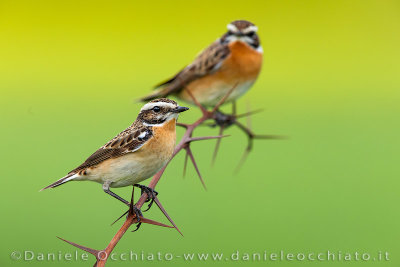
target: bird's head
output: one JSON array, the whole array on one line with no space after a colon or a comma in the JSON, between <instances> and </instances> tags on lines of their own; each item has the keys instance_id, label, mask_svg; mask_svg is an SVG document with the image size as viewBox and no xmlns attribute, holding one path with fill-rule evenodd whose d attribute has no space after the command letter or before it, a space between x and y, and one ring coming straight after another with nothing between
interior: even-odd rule
<instances>
[{"instance_id":1,"label":"bird's head","mask_svg":"<svg viewBox=\"0 0 400 267\"><path fill-rule=\"evenodd\" d=\"M142 107L138 116L138 120L141 120L145 125L150 126L158 126L162 125L166 122L170 121L172 119L177 119L180 113L188 110L190 108L179 106L175 101L165 98L159 98L161 99L156 99L149 102Z\"/></svg>"},{"instance_id":2,"label":"bird's head","mask_svg":"<svg viewBox=\"0 0 400 267\"><path fill-rule=\"evenodd\" d=\"M241 41L258 50L261 49L259 38L257 34L258 28L257 26L250 22L245 20L237 20L228 24L227 27L228 31L223 36L221 39L221 43L229 43L237 41Z\"/></svg>"}]
</instances>

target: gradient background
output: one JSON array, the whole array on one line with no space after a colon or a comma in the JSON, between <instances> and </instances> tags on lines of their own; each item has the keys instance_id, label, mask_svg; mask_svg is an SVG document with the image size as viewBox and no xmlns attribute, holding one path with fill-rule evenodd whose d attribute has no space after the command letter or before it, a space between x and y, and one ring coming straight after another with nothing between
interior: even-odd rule
<instances>
[{"instance_id":1,"label":"gradient background","mask_svg":"<svg viewBox=\"0 0 400 267\"><path fill-rule=\"evenodd\" d=\"M157 188L164 206L184 233L184 238L172 230L145 224L139 232L126 234L114 251L170 252L177 254L188 252L278 252L282 250L288 252L368 252L389 251L391 260L387 262L314 262L319 266L400 266L399 193L400 1L157 1L147 4L143 1L1 1L0 5L0 53L1 195L1 265L27 265L27 262L11 261L11 251L32 250L36 252L73 252L74 248L56 239L56 235L81 244L100 249L107 244L120 226L109 224L125 210L123 206L103 193L100 185L88 182L70 183L56 189L38 193L39 189L61 177L134 120L141 106L132 100L148 93L153 85L167 78L191 61L198 52L223 33L228 22L244 18L257 23L265 55L263 70L255 86L238 103L244 112L248 101L253 108L265 108L264 112L253 117L253 128L258 133L288 135L288 140L259 141L240 172L233 175L233 168L240 159L246 139L237 129L229 129L231 137L224 139L216 167L209 168L214 140L194 145L194 151L209 190L204 192L191 165L186 179L182 179L183 154L173 161ZM175 262L138 262L139 266L158 265L180 266L232 265L232 262ZM234 263L250 265L297 266L306 262L250 262ZM181 122L191 122L200 114L193 109L181 117ZM146 217L166 222L160 211L154 208ZM215 134L217 130L204 128L197 135ZM114 190L127 198L131 188ZM73 262L72 265L92 266L92 259L87 262ZM28 262L43 266L55 266L52 262ZM128 265L136 262L114 262L109 265ZM59 266L72 262L57 262Z\"/></svg>"}]
</instances>

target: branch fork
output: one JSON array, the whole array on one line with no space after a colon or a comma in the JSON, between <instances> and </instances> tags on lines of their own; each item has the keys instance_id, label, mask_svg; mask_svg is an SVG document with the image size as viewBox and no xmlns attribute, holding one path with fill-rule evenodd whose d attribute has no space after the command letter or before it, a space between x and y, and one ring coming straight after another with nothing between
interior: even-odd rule
<instances>
[{"instance_id":1,"label":"branch fork","mask_svg":"<svg viewBox=\"0 0 400 267\"><path fill-rule=\"evenodd\" d=\"M238 118L247 117L259 111L248 112L240 115L236 115L236 108L234 103L232 115L222 114L228 117L225 121L220 119L222 113L218 110L223 103L227 100L229 96L236 87L236 84L218 103L210 112L196 100L192 93L188 90L189 94L198 108L202 111L202 116L198 120L191 124L177 123L177 125L185 128L185 132L182 138L176 147L170 160L158 173L154 175L148 186L150 189L154 190L169 163L180 151L185 150L186 154L184 164L184 175L186 170L189 157L203 186L206 190L206 186L199 169L190 146L192 142L207 140L216 139L217 143L213 158L215 159L222 138L228 136L223 134L224 129L232 125L236 125L248 135L249 143L244 156L248 154L252 147L252 139L274 139L280 137L272 136L266 136L256 135L252 132L250 127L248 128L237 121ZM105 265L110 255L115 247L126 232L133 224L137 224L136 231L142 223L150 224L168 228L174 228L182 235L182 233L168 214L155 194L153 200L171 224L172 226L168 225L143 217L139 211L148 199L148 194L143 192L138 200L134 205L134 189L133 187L131 201L129 205L129 210L120 217L114 223L126 215L125 221L118 231L111 240L105 249L98 250L83 246L59 237L58 238L66 242L95 256L96 260L94 266L100 267ZM216 126L220 127L219 135L215 136L193 137L193 133L196 128L208 120L214 120Z\"/></svg>"}]
</instances>

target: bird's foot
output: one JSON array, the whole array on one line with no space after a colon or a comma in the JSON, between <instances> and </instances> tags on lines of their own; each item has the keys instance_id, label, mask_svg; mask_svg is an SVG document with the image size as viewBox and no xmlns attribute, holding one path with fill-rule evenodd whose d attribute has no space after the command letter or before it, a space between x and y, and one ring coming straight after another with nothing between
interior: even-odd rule
<instances>
[{"instance_id":1,"label":"bird's foot","mask_svg":"<svg viewBox=\"0 0 400 267\"><path fill-rule=\"evenodd\" d=\"M155 189L143 185L137 184L133 185L141 189L141 194L146 193L148 197L147 198L146 202L150 202L146 210L143 210L143 212L145 212L149 210L153 204L154 203L154 199L158 194L158 192L154 190Z\"/></svg>"},{"instance_id":2,"label":"bird's foot","mask_svg":"<svg viewBox=\"0 0 400 267\"><path fill-rule=\"evenodd\" d=\"M236 115L234 114L227 114L217 110L214 115L214 122L215 122L213 126L215 127L216 126L222 127L226 129L227 128L236 123Z\"/></svg>"},{"instance_id":3,"label":"bird's foot","mask_svg":"<svg viewBox=\"0 0 400 267\"><path fill-rule=\"evenodd\" d=\"M247 136L248 142L246 149L238 166L236 170L239 170L240 167L253 147L253 143L254 139L279 139L283 138L282 136L270 135L259 135L254 133L251 128L251 123L250 116L257 113L262 110L257 110L249 111L245 113L241 114L237 114L236 109L236 105L237 104L233 103L232 108L232 113L228 114L224 113L217 109L213 114L213 118L214 122L210 125L207 126L215 127L219 127L220 131L219 130L219 135L223 135L224 130L233 125L237 126L243 133ZM221 140L222 139L218 139L215 148L212 161L212 165L215 161L218 152ZM239 122L239 118L247 118L247 126L246 126Z\"/></svg>"},{"instance_id":4,"label":"bird's foot","mask_svg":"<svg viewBox=\"0 0 400 267\"><path fill-rule=\"evenodd\" d=\"M133 232L138 231L142 223L140 219L140 217L143 217L143 215L140 209L138 209L135 205L131 205L132 208L131 208L130 212L134 213L137 219L137 222L136 229L131 232Z\"/></svg>"},{"instance_id":5,"label":"bird's foot","mask_svg":"<svg viewBox=\"0 0 400 267\"><path fill-rule=\"evenodd\" d=\"M136 223L137 223L136 229L131 232L133 232L137 231L140 228L141 224L141 219L139 218L143 217L142 211L133 204L133 199L132 202L128 204L129 208L126 212L125 212L112 223L111 225L115 224L118 221L123 217L126 215L126 219L128 219L129 215L135 215L135 217L137 221Z\"/></svg>"}]
</instances>

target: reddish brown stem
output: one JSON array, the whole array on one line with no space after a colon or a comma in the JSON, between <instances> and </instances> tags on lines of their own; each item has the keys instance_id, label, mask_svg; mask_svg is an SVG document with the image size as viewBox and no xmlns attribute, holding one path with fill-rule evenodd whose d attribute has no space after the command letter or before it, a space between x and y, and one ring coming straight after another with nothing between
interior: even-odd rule
<instances>
[{"instance_id":1,"label":"reddish brown stem","mask_svg":"<svg viewBox=\"0 0 400 267\"><path fill-rule=\"evenodd\" d=\"M218 109L227 99L236 86L234 86L219 102L211 111L206 110L202 105L198 103L189 90L189 93L193 99L194 103L199 107L203 114L201 118L200 118L192 124L178 124L179 126L183 126L186 130L178 145L176 146L172 156L168 163L156 174L153 177L149 184L150 188L154 189L158 183L169 163L181 150L186 150L188 159L190 158L203 185L205 188L205 185L190 148L191 142L196 141L212 139L219 139L226 136L221 135L217 136L197 137L192 137L194 130L206 121L211 119L211 120L216 118L216 113ZM63 240L76 247L84 250L92 254L96 257L96 261L95 266L105 266L108 258L117 244L129 228L132 225L138 222L134 210L134 205L137 209L141 209L148 197L147 193L143 193L138 200L135 205L131 204L125 221L121 227L111 240L104 250L97 250L82 246L72 242L62 239ZM141 217L139 218L140 222L166 227L174 228L181 234L182 234L165 210L159 201L157 197L154 198L157 205L173 226L173 227ZM131 203L133 203L133 191L132 196Z\"/></svg>"},{"instance_id":2,"label":"reddish brown stem","mask_svg":"<svg viewBox=\"0 0 400 267\"><path fill-rule=\"evenodd\" d=\"M153 177L148 186L153 189L155 188L162 176L169 163L181 150L186 149L190 149L190 143L193 141L211 139L220 138L224 136L192 138L193 133L196 128L206 120L213 119L216 111L219 106L222 105L234 88L228 92L230 93L225 96L212 111L208 111L203 107L196 101L195 102L200 108L203 112L203 116L192 124L179 124L187 129L186 130L183 136L178 145L177 145L169 162L155 175ZM135 215L129 214L125 222L110 242L105 250L107 257L101 260L97 259L97 266L104 266L105 262L106 262L108 257L118 243L119 241L131 225L136 222ZM147 194L143 193L135 205L139 210L147 200ZM166 213L164 209L163 211L164 213L178 231L181 233L170 218ZM194 160L193 156L189 153L189 157ZM196 165L195 164L196 171L200 174ZM159 204L157 198L157 205ZM204 181L203 184L205 186Z\"/></svg>"}]
</instances>

